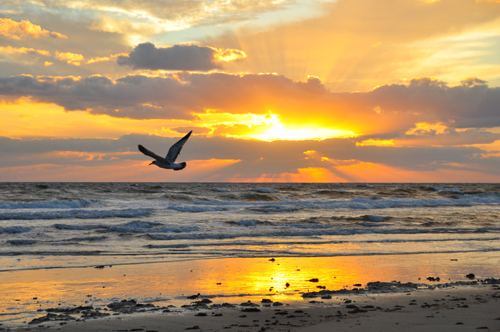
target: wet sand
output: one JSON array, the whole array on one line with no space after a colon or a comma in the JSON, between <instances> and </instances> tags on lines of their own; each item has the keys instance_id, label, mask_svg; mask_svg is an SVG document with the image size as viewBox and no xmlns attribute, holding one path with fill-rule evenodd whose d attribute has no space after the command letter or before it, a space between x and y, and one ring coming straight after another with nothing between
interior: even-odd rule
<instances>
[{"instance_id":1,"label":"wet sand","mask_svg":"<svg viewBox=\"0 0 500 332\"><path fill-rule=\"evenodd\" d=\"M20 329L24 331L179 331L193 330L206 331L363 331L468 331L475 330L500 331L500 288L496 286L475 286L419 291L401 294L350 295L333 299L333 304L325 300L315 304L307 304L291 301L280 307L263 307L261 302L255 311L242 311L250 307L242 307L189 311L178 313L161 313L111 318L81 322L53 322Z\"/></svg>"},{"instance_id":2,"label":"wet sand","mask_svg":"<svg viewBox=\"0 0 500 332\"><path fill-rule=\"evenodd\" d=\"M223 259L136 265L100 266L81 268L0 272L0 292L1 322L0 329L24 331L185 331L190 329L204 331L420 331L467 331L478 329L500 331L500 279L500 257L495 253L452 253L454 254L356 257Z\"/></svg>"}]
</instances>

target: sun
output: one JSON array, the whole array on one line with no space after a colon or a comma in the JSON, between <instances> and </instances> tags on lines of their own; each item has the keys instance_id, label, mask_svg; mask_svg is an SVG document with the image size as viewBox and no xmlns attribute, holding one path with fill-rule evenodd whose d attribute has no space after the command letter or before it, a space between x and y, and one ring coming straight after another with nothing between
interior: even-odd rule
<instances>
[{"instance_id":1,"label":"sun","mask_svg":"<svg viewBox=\"0 0 500 332\"><path fill-rule=\"evenodd\" d=\"M352 131L318 127L284 126L281 122L278 115L270 113L265 121L269 129L261 133L250 134L244 135L244 137L267 141L284 140L323 140L329 138L341 138L359 136Z\"/></svg>"}]
</instances>

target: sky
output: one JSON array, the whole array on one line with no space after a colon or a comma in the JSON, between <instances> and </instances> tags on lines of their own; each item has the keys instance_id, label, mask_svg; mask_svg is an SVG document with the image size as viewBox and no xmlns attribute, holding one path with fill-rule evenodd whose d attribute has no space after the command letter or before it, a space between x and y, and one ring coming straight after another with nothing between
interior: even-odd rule
<instances>
[{"instance_id":1,"label":"sky","mask_svg":"<svg viewBox=\"0 0 500 332\"><path fill-rule=\"evenodd\" d=\"M0 181L56 181L191 182L500 182L500 0L143 0L5 0L0 3ZM138 143L163 156L170 146L192 129L193 133L177 159L188 163L185 169L177 172L150 166L151 159L137 151Z\"/></svg>"}]
</instances>

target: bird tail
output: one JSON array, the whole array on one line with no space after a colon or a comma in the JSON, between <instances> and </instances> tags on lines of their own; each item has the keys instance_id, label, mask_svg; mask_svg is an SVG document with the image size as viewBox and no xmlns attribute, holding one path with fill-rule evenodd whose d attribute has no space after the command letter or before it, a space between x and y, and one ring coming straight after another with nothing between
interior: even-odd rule
<instances>
[{"instance_id":1,"label":"bird tail","mask_svg":"<svg viewBox=\"0 0 500 332\"><path fill-rule=\"evenodd\" d=\"M182 166L179 168L173 169L176 171L177 171L181 170L185 168L187 164L186 162L181 162L183 163L178 163Z\"/></svg>"}]
</instances>

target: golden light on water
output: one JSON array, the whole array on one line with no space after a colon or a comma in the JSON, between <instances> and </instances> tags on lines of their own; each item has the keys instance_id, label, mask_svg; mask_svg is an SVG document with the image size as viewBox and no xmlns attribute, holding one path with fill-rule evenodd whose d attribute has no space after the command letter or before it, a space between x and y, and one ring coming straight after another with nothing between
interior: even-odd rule
<instances>
[{"instance_id":1,"label":"golden light on water","mask_svg":"<svg viewBox=\"0 0 500 332\"><path fill-rule=\"evenodd\" d=\"M34 270L1 272L0 295L0 310L6 318L19 321L41 316L37 309L91 305L104 308L108 303L125 299L136 299L139 303L153 298L155 305L166 306L173 304L177 306L191 303L187 296L198 294L211 298L214 303L228 302L238 304L251 300L256 303L265 298L275 301L294 300L309 302L308 298L302 299L302 293L319 291L324 287L329 290L351 289L355 287L365 287L368 282L379 281L389 282L393 280L418 283L420 278L430 275L440 275L442 279L462 280L464 269L473 269L479 275L487 275L498 266L498 258L494 253L485 255L478 261L476 253L433 254L431 259L427 254L414 254L411 259L404 255L317 257L236 258L186 261L131 265L107 265L101 269L89 268ZM25 309L21 314L10 317L8 308L21 306ZM331 303L341 301L347 294L332 297ZM459 258L451 261L450 257Z\"/></svg>"}]
</instances>

